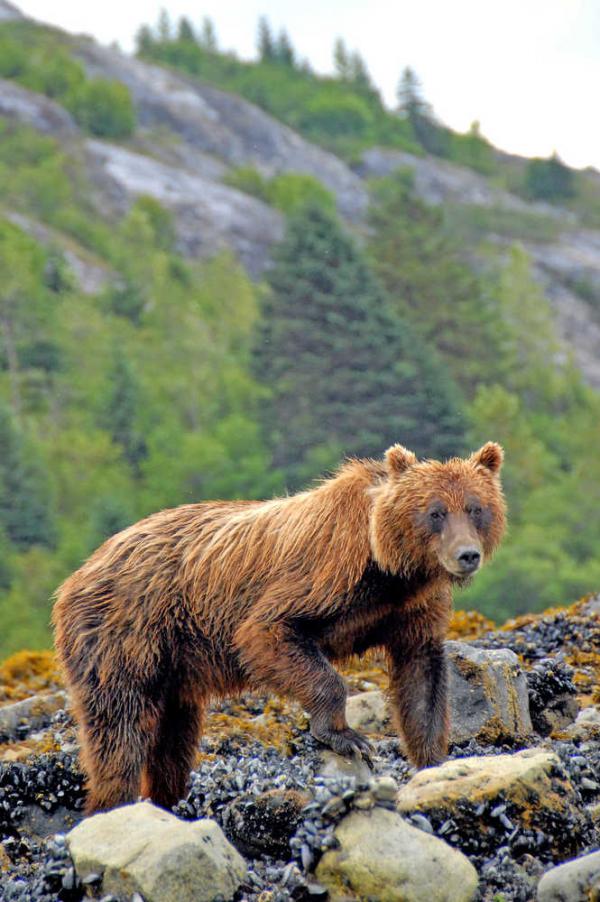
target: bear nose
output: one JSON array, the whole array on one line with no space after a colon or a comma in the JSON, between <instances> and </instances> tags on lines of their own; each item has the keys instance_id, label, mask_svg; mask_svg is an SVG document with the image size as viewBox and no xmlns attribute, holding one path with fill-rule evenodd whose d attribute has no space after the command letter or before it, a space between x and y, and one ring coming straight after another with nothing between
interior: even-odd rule
<instances>
[{"instance_id":1,"label":"bear nose","mask_svg":"<svg viewBox=\"0 0 600 902\"><path fill-rule=\"evenodd\" d=\"M473 547L468 547L466 548L460 548L456 556L457 561L464 572L473 572L478 568L481 560L481 554L479 550Z\"/></svg>"}]
</instances>

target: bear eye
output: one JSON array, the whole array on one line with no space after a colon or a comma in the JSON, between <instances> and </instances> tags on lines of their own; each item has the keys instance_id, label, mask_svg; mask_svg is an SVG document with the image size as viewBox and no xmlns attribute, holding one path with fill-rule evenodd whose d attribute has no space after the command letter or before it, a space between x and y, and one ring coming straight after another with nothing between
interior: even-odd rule
<instances>
[{"instance_id":1,"label":"bear eye","mask_svg":"<svg viewBox=\"0 0 600 902\"><path fill-rule=\"evenodd\" d=\"M472 506L467 508L467 513L470 515L477 516L481 515L483 509L479 506Z\"/></svg>"},{"instance_id":2,"label":"bear eye","mask_svg":"<svg viewBox=\"0 0 600 902\"><path fill-rule=\"evenodd\" d=\"M440 521L444 519L446 515L446 512L442 510L437 509L430 512L430 516L432 520L436 521Z\"/></svg>"}]
</instances>

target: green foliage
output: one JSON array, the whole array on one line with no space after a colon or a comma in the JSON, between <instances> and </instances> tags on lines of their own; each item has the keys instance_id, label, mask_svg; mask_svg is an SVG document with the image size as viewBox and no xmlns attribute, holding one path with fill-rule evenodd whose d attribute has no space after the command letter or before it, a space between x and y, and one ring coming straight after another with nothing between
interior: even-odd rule
<instances>
[{"instance_id":1,"label":"green foliage","mask_svg":"<svg viewBox=\"0 0 600 902\"><path fill-rule=\"evenodd\" d=\"M480 379L495 379L500 374L503 351L501 347L504 324L496 301L481 280L464 261L462 247L446 228L442 210L426 206L416 195L410 174L400 172L373 185L374 201L370 214L371 234L369 250L374 269L384 286L396 310L408 318L425 340L435 345L456 381L471 395ZM495 361L494 368L490 369L489 359Z\"/></svg>"},{"instance_id":2,"label":"green foliage","mask_svg":"<svg viewBox=\"0 0 600 902\"><path fill-rule=\"evenodd\" d=\"M0 406L0 528L3 534L17 550L25 550L35 545L52 545L54 540L49 477L40 458L33 445L18 428L9 408Z\"/></svg>"},{"instance_id":3,"label":"green foliage","mask_svg":"<svg viewBox=\"0 0 600 902\"><path fill-rule=\"evenodd\" d=\"M335 197L317 179L310 175L302 173L283 173L270 179L263 177L254 167L244 166L231 171L226 180L228 184L269 204L289 215L305 204L317 205L333 213L335 209Z\"/></svg>"},{"instance_id":4,"label":"green foliage","mask_svg":"<svg viewBox=\"0 0 600 902\"><path fill-rule=\"evenodd\" d=\"M458 393L439 364L436 355L412 331L407 322L393 312L361 253L332 217L319 206L300 209L290 221L287 237L277 252L276 266L269 274L270 294L266 300L261 337L256 356L256 372L271 393L263 418L275 465L283 470L287 486L293 489L315 475L323 465L332 466L343 454L374 455L399 438L425 455L450 455L461 448L463 423L460 415ZM426 423L421 415L424 409L428 412Z\"/></svg>"},{"instance_id":5,"label":"green foliage","mask_svg":"<svg viewBox=\"0 0 600 902\"><path fill-rule=\"evenodd\" d=\"M477 245L484 236L495 235L505 237L514 241L552 242L557 239L561 231L560 221L526 210L516 210L511 208L473 204L446 204L444 206L444 216L448 232L454 235L456 240L472 245Z\"/></svg>"},{"instance_id":6,"label":"green foliage","mask_svg":"<svg viewBox=\"0 0 600 902\"><path fill-rule=\"evenodd\" d=\"M574 173L555 154L548 159L536 158L529 160L525 168L524 187L525 194L532 199L550 201L563 201L572 198L575 193Z\"/></svg>"},{"instance_id":7,"label":"green foliage","mask_svg":"<svg viewBox=\"0 0 600 902\"><path fill-rule=\"evenodd\" d=\"M28 88L56 100L67 108L82 127L94 135L118 139L130 136L135 126L135 113L129 92L126 86L120 82L98 78L87 79L83 66L71 56L67 48L62 46L56 33L33 26L29 23L16 22L0 24L0 76L14 79ZM147 35L141 34L141 39L146 41Z\"/></svg>"},{"instance_id":8,"label":"green foliage","mask_svg":"<svg viewBox=\"0 0 600 902\"><path fill-rule=\"evenodd\" d=\"M159 29L149 33L146 29L138 36L138 53L145 58L168 64L221 88L241 94L314 141L348 158L354 159L365 148L374 144L384 144L418 153L422 152L409 123L386 110L368 75L364 62L358 54L348 52L344 70L335 78L318 76L305 65L298 64L296 55L286 34L274 35L267 21L262 18L259 23L258 44L259 62L242 62L230 53L219 53L215 45L163 36Z\"/></svg>"},{"instance_id":9,"label":"green foliage","mask_svg":"<svg viewBox=\"0 0 600 902\"><path fill-rule=\"evenodd\" d=\"M130 94L126 86L120 82L98 78L84 83L74 92L67 97L65 104L79 124L93 135L114 139L125 138L131 135L135 126L135 114Z\"/></svg>"}]
</instances>

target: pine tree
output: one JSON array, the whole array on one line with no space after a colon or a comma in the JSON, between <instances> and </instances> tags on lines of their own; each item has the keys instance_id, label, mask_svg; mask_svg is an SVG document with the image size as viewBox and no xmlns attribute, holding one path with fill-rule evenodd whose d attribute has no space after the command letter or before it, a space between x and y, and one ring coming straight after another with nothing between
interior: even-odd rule
<instances>
[{"instance_id":1,"label":"pine tree","mask_svg":"<svg viewBox=\"0 0 600 902\"><path fill-rule=\"evenodd\" d=\"M157 36L159 41L163 43L168 42L172 36L172 30L171 21L168 12L163 8L160 9L157 27Z\"/></svg>"},{"instance_id":2,"label":"pine tree","mask_svg":"<svg viewBox=\"0 0 600 902\"><path fill-rule=\"evenodd\" d=\"M258 47L259 57L262 62L272 62L276 57L275 44L268 20L264 16L259 19L258 28Z\"/></svg>"},{"instance_id":3,"label":"pine tree","mask_svg":"<svg viewBox=\"0 0 600 902\"><path fill-rule=\"evenodd\" d=\"M435 121L430 104L423 98L419 79L411 67L404 68L397 90L398 106L398 112L410 122L415 136L424 149L430 153L440 156L448 156L450 151L450 144L449 133Z\"/></svg>"},{"instance_id":4,"label":"pine tree","mask_svg":"<svg viewBox=\"0 0 600 902\"><path fill-rule=\"evenodd\" d=\"M387 445L400 440L418 453L437 456L456 453L461 447L463 428L458 392L433 352L423 344L408 324L393 312L360 251L331 215L317 207L305 207L290 220L287 236L278 251L275 268L269 274L271 293L265 312L263 330L256 356L256 372L272 395L263 421L272 452L274 465L284 472L288 488L294 489L345 455L380 455Z\"/></svg>"},{"instance_id":5,"label":"pine tree","mask_svg":"<svg viewBox=\"0 0 600 902\"><path fill-rule=\"evenodd\" d=\"M441 209L427 205L416 195L411 174L399 173L382 180L374 189L374 201L370 210L371 235L368 247L374 269L396 310L407 316L425 340L436 347L460 386L471 396L480 380L493 381L505 375L507 363L505 350L506 330L498 301L463 259L463 249L447 231Z\"/></svg>"},{"instance_id":6,"label":"pine tree","mask_svg":"<svg viewBox=\"0 0 600 902\"><path fill-rule=\"evenodd\" d=\"M186 43L197 43L194 31L190 21L187 17L183 16L179 19L177 31L177 40Z\"/></svg>"},{"instance_id":7,"label":"pine tree","mask_svg":"<svg viewBox=\"0 0 600 902\"><path fill-rule=\"evenodd\" d=\"M286 31L282 28L275 43L274 50L274 57L276 61L286 66L294 67L295 63L295 53L289 37Z\"/></svg>"},{"instance_id":8,"label":"pine tree","mask_svg":"<svg viewBox=\"0 0 600 902\"><path fill-rule=\"evenodd\" d=\"M218 46L215 28L211 19L205 16L203 19L199 39L199 43L202 48L211 53L217 52Z\"/></svg>"},{"instance_id":9,"label":"pine tree","mask_svg":"<svg viewBox=\"0 0 600 902\"><path fill-rule=\"evenodd\" d=\"M345 44L342 38L337 38L334 45L334 66L337 77L343 81L347 81L351 80L349 54Z\"/></svg>"},{"instance_id":10,"label":"pine tree","mask_svg":"<svg viewBox=\"0 0 600 902\"><path fill-rule=\"evenodd\" d=\"M150 27L146 25L142 25L138 30L135 37L136 51L137 54L142 55L152 49L154 41Z\"/></svg>"},{"instance_id":11,"label":"pine tree","mask_svg":"<svg viewBox=\"0 0 600 902\"><path fill-rule=\"evenodd\" d=\"M125 357L120 352L115 358L110 377L111 389L104 412L103 422L114 443L120 446L126 459L136 471L146 452L146 446L137 426L138 419L139 391L131 366Z\"/></svg>"},{"instance_id":12,"label":"pine tree","mask_svg":"<svg viewBox=\"0 0 600 902\"><path fill-rule=\"evenodd\" d=\"M41 461L36 455L34 449L19 430L9 410L3 404L0 408L0 529L18 550L25 550L36 544L51 546L54 541L54 529L49 478Z\"/></svg>"}]
</instances>

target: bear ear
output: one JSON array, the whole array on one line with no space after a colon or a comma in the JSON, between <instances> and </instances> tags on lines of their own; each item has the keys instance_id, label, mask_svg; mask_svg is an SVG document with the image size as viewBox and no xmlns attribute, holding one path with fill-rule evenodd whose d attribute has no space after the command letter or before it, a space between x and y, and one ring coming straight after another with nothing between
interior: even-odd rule
<instances>
[{"instance_id":1,"label":"bear ear","mask_svg":"<svg viewBox=\"0 0 600 902\"><path fill-rule=\"evenodd\" d=\"M384 456L390 474L400 475L417 462L416 454L399 444L396 444L387 449Z\"/></svg>"},{"instance_id":2,"label":"bear ear","mask_svg":"<svg viewBox=\"0 0 600 902\"><path fill-rule=\"evenodd\" d=\"M488 442L470 456L470 460L474 465L488 470L493 474L499 473L504 459L504 453L503 449L499 444L492 442Z\"/></svg>"}]
</instances>

